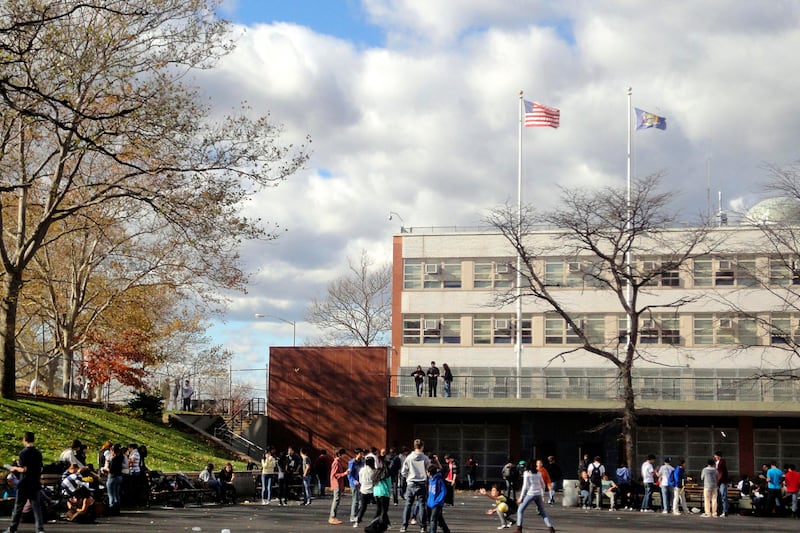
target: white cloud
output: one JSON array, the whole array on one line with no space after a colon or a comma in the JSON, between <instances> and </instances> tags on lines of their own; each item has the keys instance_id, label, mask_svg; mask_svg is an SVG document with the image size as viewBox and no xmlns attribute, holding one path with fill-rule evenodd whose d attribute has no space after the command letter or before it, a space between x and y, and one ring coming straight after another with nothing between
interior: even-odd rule
<instances>
[{"instance_id":1,"label":"white cloud","mask_svg":"<svg viewBox=\"0 0 800 533\"><path fill-rule=\"evenodd\" d=\"M389 210L398 212L408 226L476 225L487 210L507 200L516 201L518 91L524 88L526 97L562 108L562 128L524 131L526 199L554 206L558 186L625 184L627 86L633 87L633 105L668 116L668 130L634 133L634 167L639 175L665 170L671 186L683 192L679 207L689 216L705 210L707 163L710 156L714 206L718 189L739 209L757 200L763 162L783 164L798 160L800 65L800 26L793 2L772 2L769 9L756 2L679 1L665 2L611 1L604 2L368 0L363 3L370 20L390 34L386 48L365 48L288 23L247 27L236 51L215 70L199 76L203 88L224 111L244 99L285 125L285 140L299 144L310 133L313 152L308 169L260 195L250 211L289 230L276 242L247 246L244 261L261 269L247 297L236 300L234 316L249 317L262 306L276 307L300 321L305 306L365 248L389 262L392 232L399 231L398 221L387 221Z\"/></svg>"}]
</instances>

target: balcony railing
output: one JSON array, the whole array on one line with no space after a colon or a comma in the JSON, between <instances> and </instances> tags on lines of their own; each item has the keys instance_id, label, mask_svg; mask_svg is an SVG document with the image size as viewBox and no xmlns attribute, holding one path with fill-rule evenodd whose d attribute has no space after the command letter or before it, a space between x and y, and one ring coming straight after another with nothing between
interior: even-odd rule
<instances>
[{"instance_id":1,"label":"balcony railing","mask_svg":"<svg viewBox=\"0 0 800 533\"><path fill-rule=\"evenodd\" d=\"M647 400L704 401L795 402L800 401L800 380L776 380L767 378L677 377L636 377L633 384L636 398ZM618 379L610 376L587 377L547 376L522 376L520 383L521 399L548 400L573 399L580 400L622 400L622 390ZM517 398L517 378L513 376L469 375L454 377L451 389L453 398L486 399L506 399ZM415 380L410 375L394 375L390 377L389 392L391 397L417 397ZM437 388L438 397L444 396L443 383L440 379ZM420 396L427 397L429 393L426 378Z\"/></svg>"}]
</instances>

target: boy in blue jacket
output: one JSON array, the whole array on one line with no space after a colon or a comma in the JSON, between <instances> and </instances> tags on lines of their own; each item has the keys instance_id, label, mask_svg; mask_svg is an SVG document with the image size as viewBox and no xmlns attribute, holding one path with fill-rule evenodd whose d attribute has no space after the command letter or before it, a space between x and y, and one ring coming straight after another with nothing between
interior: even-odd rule
<instances>
[{"instance_id":1,"label":"boy in blue jacket","mask_svg":"<svg viewBox=\"0 0 800 533\"><path fill-rule=\"evenodd\" d=\"M436 465L432 464L428 468L429 482L427 500L427 506L429 510L429 533L437 533L437 526L441 527L443 533L451 533L443 517L443 513L446 491L445 483L441 473Z\"/></svg>"}]
</instances>

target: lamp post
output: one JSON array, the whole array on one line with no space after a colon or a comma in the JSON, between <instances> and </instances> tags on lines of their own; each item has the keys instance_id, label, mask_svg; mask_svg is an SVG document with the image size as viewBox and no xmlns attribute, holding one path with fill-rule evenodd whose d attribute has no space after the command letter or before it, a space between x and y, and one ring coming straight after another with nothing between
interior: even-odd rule
<instances>
[{"instance_id":1,"label":"lamp post","mask_svg":"<svg viewBox=\"0 0 800 533\"><path fill-rule=\"evenodd\" d=\"M296 322L285 319L277 316L266 314L259 313L255 313L255 318L272 318L283 322L292 325L293 331L293 342L292 346L296 346Z\"/></svg>"}]
</instances>

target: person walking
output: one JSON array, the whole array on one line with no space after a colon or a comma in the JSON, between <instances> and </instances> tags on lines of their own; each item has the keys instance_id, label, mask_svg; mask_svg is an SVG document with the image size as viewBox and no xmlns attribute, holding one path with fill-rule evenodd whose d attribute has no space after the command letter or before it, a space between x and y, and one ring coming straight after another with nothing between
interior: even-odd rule
<instances>
[{"instance_id":1,"label":"person walking","mask_svg":"<svg viewBox=\"0 0 800 533\"><path fill-rule=\"evenodd\" d=\"M678 460L678 464L675 468L670 479L669 484L673 487L674 493L672 510L675 515L681 514L680 509L682 506L684 513L689 513L685 493L686 471L686 461L682 458Z\"/></svg>"},{"instance_id":2,"label":"person walking","mask_svg":"<svg viewBox=\"0 0 800 533\"><path fill-rule=\"evenodd\" d=\"M34 516L35 525L37 533L44 533L44 524L43 515L40 503L41 477L43 466L43 460L41 452L35 446L35 436L33 432L25 432L22 438L24 447L19 454L17 464L8 468L10 472L20 474L20 480L18 485L11 517L11 523L4 533L15 533L20 523L25 505L29 502Z\"/></svg>"},{"instance_id":3,"label":"person walking","mask_svg":"<svg viewBox=\"0 0 800 533\"><path fill-rule=\"evenodd\" d=\"M426 500L426 492L427 470L430 465L430 460L424 452L424 442L420 439L414 440L414 450L406 458L401 469L401 476L405 478L407 487L405 495L405 503L402 518L401 533L406 532L408 527L413 507L416 502L421 503L422 511L422 517L420 524L424 530L428 522Z\"/></svg>"},{"instance_id":4,"label":"person walking","mask_svg":"<svg viewBox=\"0 0 800 533\"><path fill-rule=\"evenodd\" d=\"M545 467L549 475L551 482L549 492L548 504L552 505L555 503L554 499L556 492L563 490L563 473L559 465L557 464L555 456L551 455L547 457L548 463L546 467Z\"/></svg>"},{"instance_id":5,"label":"person walking","mask_svg":"<svg viewBox=\"0 0 800 533\"><path fill-rule=\"evenodd\" d=\"M443 533L450 533L450 530L444 518L443 514L447 490L440 470L437 465L431 464L427 469L429 480L428 485L427 502L427 506L429 517L429 529L428 533L437 533L438 528L441 527Z\"/></svg>"},{"instance_id":6,"label":"person walking","mask_svg":"<svg viewBox=\"0 0 800 533\"><path fill-rule=\"evenodd\" d=\"M532 502L536 504L538 511L550 533L554 533L555 529L552 522L547 514L543 501L543 494L547 490L542 476L538 471L532 470L530 463L524 463L523 483L518 502L516 533L522 533L523 529L524 513L528 505Z\"/></svg>"}]
</instances>

